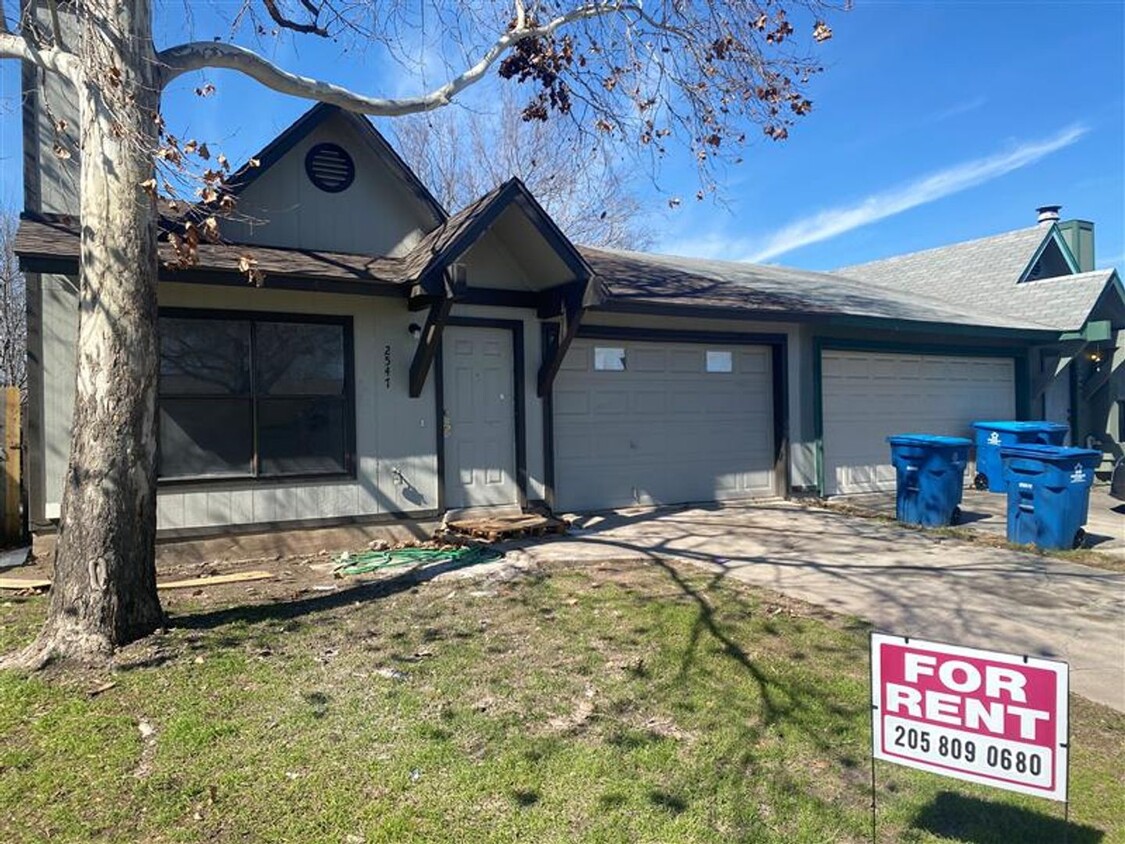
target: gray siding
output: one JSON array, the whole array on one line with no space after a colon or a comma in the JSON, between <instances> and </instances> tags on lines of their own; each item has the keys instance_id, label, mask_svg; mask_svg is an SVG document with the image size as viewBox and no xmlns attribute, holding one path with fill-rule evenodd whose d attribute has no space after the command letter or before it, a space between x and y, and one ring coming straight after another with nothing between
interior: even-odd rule
<instances>
[{"instance_id":1,"label":"gray siding","mask_svg":"<svg viewBox=\"0 0 1125 844\"><path fill-rule=\"evenodd\" d=\"M437 506L437 466L434 446L435 428L435 401L432 378L420 398L408 397L408 370L415 343L407 328L415 316L407 311L402 302L364 297L332 296L270 290L207 288L183 284L161 284L160 303L164 307L224 308L274 312L351 315L354 327L356 455L356 479L326 481L218 483L205 486L174 486L161 488L158 499L158 527L163 530L371 516L434 510ZM389 384L385 367L386 355L390 358ZM396 471L407 483L398 483Z\"/></svg>"},{"instance_id":2,"label":"gray siding","mask_svg":"<svg viewBox=\"0 0 1125 844\"><path fill-rule=\"evenodd\" d=\"M58 519L63 483L69 456L70 434L75 384L78 307L77 278L44 274L41 278L42 326L42 377L43 487L39 492L33 487L29 490L32 501L43 506L43 516L49 519ZM37 516L33 507L33 520Z\"/></svg>"},{"instance_id":3,"label":"gray siding","mask_svg":"<svg viewBox=\"0 0 1125 844\"><path fill-rule=\"evenodd\" d=\"M408 332L409 323L419 320L399 301L365 297L327 296L286 291L225 288L163 283L160 289L161 306L351 315L354 326L357 478L347 480L284 482L237 482L161 487L158 498L158 528L165 530L416 513L437 509L436 406L432 371L422 396L413 400L408 394L408 372L416 342ZM73 388L73 337L76 313L73 296L61 285L52 287L44 299L51 309L45 339L45 376L46 434L44 511L47 518L57 519L68 450ZM545 498L542 403L536 395L536 380L541 358L540 326L533 313L511 309L468 306L453 311L458 316L522 321L525 352L524 381L528 496L532 501ZM390 351L389 387L384 363Z\"/></svg>"},{"instance_id":4,"label":"gray siding","mask_svg":"<svg viewBox=\"0 0 1125 844\"><path fill-rule=\"evenodd\" d=\"M231 241L288 247L399 256L415 244L423 232L437 224L429 210L368 146L368 141L338 116L328 120L295 145L291 151L243 191L237 208L240 219L221 222L224 237ZM334 142L349 152L355 162L356 174L351 186L339 193L327 193L309 182L303 162L310 147L322 142Z\"/></svg>"},{"instance_id":5,"label":"gray siding","mask_svg":"<svg viewBox=\"0 0 1125 844\"><path fill-rule=\"evenodd\" d=\"M77 318L76 280L28 273L27 278L28 405L23 428L27 456L26 475L29 507L28 520L33 529L51 515L46 510L47 500L58 500L69 451L69 429L73 396L74 364L74 340ZM57 74L43 72L25 63L21 69L21 80L24 93L22 117L23 135L24 208L33 213L78 214L79 146L77 142L79 123L77 96L71 83ZM64 36L77 37L73 14L64 6L57 9ZM49 25L49 11L41 3L36 14ZM67 155L56 154L56 145Z\"/></svg>"},{"instance_id":6,"label":"gray siding","mask_svg":"<svg viewBox=\"0 0 1125 844\"><path fill-rule=\"evenodd\" d=\"M24 204L27 211L78 214L79 143L79 118L77 94L72 84L59 74L41 71L25 63L22 67L23 113ZM73 14L60 4L58 15L64 35L76 40L78 36ZM49 11L41 4L36 12L41 22L50 27ZM62 158L54 151L57 144L68 156Z\"/></svg>"}]
</instances>

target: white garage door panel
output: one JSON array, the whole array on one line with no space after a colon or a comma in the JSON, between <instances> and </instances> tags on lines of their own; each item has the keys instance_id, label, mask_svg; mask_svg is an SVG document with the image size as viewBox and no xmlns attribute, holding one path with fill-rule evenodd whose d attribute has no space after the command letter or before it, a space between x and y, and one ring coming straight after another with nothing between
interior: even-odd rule
<instances>
[{"instance_id":1,"label":"white garage door panel","mask_svg":"<svg viewBox=\"0 0 1125 844\"><path fill-rule=\"evenodd\" d=\"M889 460L888 436L900 433L919 432L971 437L971 422L982 419L1013 419L1015 412L1014 361L1009 358L978 358L854 352L824 352L822 359L822 402L825 481L827 495L893 490L896 476Z\"/></svg>"},{"instance_id":2,"label":"white garage door panel","mask_svg":"<svg viewBox=\"0 0 1125 844\"><path fill-rule=\"evenodd\" d=\"M771 353L764 347L731 347L579 340L573 343L556 380L554 395L555 484L558 509L576 510L774 495L774 466ZM594 371L594 346L626 348L626 371ZM732 373L706 373L705 354L708 349L732 352Z\"/></svg>"}]
</instances>

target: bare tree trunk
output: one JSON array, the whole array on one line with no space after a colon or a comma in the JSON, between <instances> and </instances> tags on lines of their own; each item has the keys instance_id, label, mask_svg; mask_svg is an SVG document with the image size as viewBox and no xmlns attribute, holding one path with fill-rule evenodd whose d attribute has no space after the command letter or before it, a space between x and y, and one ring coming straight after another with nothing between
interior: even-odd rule
<instances>
[{"instance_id":1,"label":"bare tree trunk","mask_svg":"<svg viewBox=\"0 0 1125 844\"><path fill-rule=\"evenodd\" d=\"M153 631L164 623L155 583L156 388L158 376L156 220L154 202L141 185L152 177L159 103L148 0L91 0L80 11L82 79L78 86L81 105L81 287L72 447L65 484L48 620L35 643L13 661L34 668L54 659L103 660L117 646Z\"/></svg>"}]
</instances>

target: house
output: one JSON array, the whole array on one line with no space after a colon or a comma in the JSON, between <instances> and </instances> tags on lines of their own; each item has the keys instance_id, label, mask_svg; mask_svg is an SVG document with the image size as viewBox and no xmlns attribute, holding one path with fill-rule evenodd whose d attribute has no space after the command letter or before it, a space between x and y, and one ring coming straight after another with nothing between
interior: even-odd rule
<instances>
[{"instance_id":1,"label":"house","mask_svg":"<svg viewBox=\"0 0 1125 844\"><path fill-rule=\"evenodd\" d=\"M201 245L195 267L162 269L159 287L161 343L159 531L165 537L428 519L454 509L545 504L561 512L646 504L871 491L894 486L885 436L910 429L963 435L974 418L1068 418L1078 442L1095 435L1110 453L1120 453L1121 352L1115 351L1125 324L1125 293L1115 271L1093 269L1092 225L1060 222L1047 210L1034 228L830 273L587 248L571 243L519 180L506 182L454 215L446 212L367 119L318 104L233 176L241 216L222 223L222 242ZM27 430L31 526L46 533L58 517L68 446L73 375L78 235L65 163L52 156L35 96L25 104L26 212L16 239L29 293L30 403ZM250 254L265 278L249 285L239 263Z\"/></svg>"}]
</instances>

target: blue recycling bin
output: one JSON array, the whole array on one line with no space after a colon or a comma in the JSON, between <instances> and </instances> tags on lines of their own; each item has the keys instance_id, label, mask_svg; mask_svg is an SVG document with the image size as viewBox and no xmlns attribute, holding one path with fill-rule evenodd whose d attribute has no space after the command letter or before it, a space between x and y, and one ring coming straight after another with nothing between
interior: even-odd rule
<instances>
[{"instance_id":1,"label":"blue recycling bin","mask_svg":"<svg viewBox=\"0 0 1125 844\"><path fill-rule=\"evenodd\" d=\"M1008 491L1007 538L1011 543L1032 544L1044 549L1068 549L1081 547L1085 540L1084 526L1088 517L1089 495L1095 471L1103 455L1094 450L1035 444L1025 444L1000 447Z\"/></svg>"},{"instance_id":2,"label":"blue recycling bin","mask_svg":"<svg viewBox=\"0 0 1125 844\"><path fill-rule=\"evenodd\" d=\"M892 462L896 470L896 517L901 522L931 527L945 526L956 523L960 514L959 505L962 498L964 475L971 441L965 438L923 434L903 434L886 438L891 447Z\"/></svg>"},{"instance_id":3,"label":"blue recycling bin","mask_svg":"<svg viewBox=\"0 0 1125 844\"><path fill-rule=\"evenodd\" d=\"M1070 429L1067 425L1048 421L979 421L973 423L976 449L976 473L974 479L974 487L979 490L987 490L991 492L1006 492L1007 488L1000 452L1001 447L1019 444L1042 444L1062 446Z\"/></svg>"}]
</instances>

